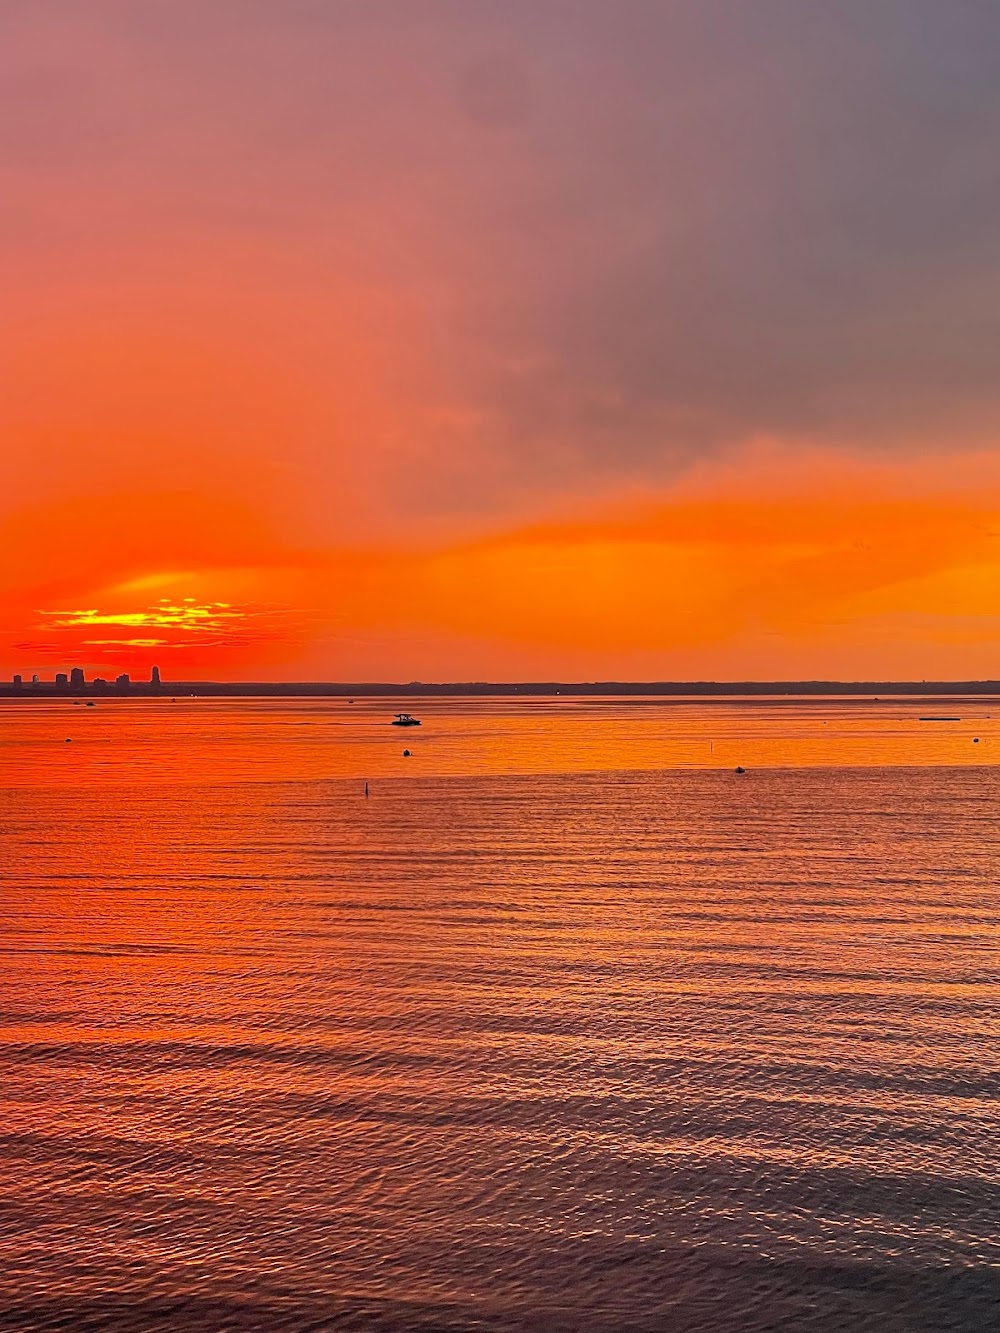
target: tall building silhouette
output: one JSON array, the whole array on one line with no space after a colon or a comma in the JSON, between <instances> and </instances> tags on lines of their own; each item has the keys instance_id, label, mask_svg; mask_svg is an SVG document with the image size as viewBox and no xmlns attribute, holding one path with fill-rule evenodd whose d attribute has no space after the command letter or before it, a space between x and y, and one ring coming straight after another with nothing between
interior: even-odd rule
<instances>
[{"instance_id":1,"label":"tall building silhouette","mask_svg":"<svg viewBox=\"0 0 1000 1333\"><path fill-rule=\"evenodd\" d=\"M83 669L76 667L71 670L70 677L70 685L74 688L83 688L85 684L85 678Z\"/></svg>"},{"instance_id":2,"label":"tall building silhouette","mask_svg":"<svg viewBox=\"0 0 1000 1333\"><path fill-rule=\"evenodd\" d=\"M159 687L161 683L159 667L154 665L151 670L150 682L152 686Z\"/></svg>"},{"instance_id":3,"label":"tall building silhouette","mask_svg":"<svg viewBox=\"0 0 1000 1333\"><path fill-rule=\"evenodd\" d=\"M60 672L55 674L55 686L59 689L64 689L68 687L69 681L68 675L64 672Z\"/></svg>"}]
</instances>

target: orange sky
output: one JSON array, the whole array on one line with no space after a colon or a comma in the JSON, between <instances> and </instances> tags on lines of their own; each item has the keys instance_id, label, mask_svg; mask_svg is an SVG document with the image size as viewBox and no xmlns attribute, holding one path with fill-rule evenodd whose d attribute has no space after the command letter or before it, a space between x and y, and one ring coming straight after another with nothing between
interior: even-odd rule
<instances>
[{"instance_id":1,"label":"orange sky","mask_svg":"<svg viewBox=\"0 0 1000 1333\"><path fill-rule=\"evenodd\" d=\"M739 23L714 23L715 1L635 8L626 19L598 0L534 5L413 7L381 0L362 6L160 3L14 4L0 15L3 217L0 227L0 672L147 672L155 661L167 679L971 678L1000 675L1000 381L995 364L1000 234L988 223L1000 194L992 164L1000 101L981 52L988 14L938 24L921 4L874 21L859 41L850 4L811 18L770 0Z\"/></svg>"}]
</instances>

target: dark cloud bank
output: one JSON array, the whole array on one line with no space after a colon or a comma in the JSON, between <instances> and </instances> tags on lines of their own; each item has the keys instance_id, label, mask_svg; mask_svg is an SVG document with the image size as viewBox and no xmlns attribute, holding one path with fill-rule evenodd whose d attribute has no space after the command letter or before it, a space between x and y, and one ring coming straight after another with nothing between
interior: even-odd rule
<instances>
[{"instance_id":1,"label":"dark cloud bank","mask_svg":"<svg viewBox=\"0 0 1000 1333\"><path fill-rule=\"evenodd\" d=\"M958 450L993 445L1000 410L1000 7L970 0L740 0L427 3L155 2L88 6L85 40L74 45L78 6L10 4L2 21L14 43L2 105L15 181L86 176L122 205L75 226L131 227L129 185L164 179L161 226L227 227L301 248L318 272L338 266L363 284L407 292L430 380L404 387L425 452L478 450L539 481L566 467L630 478L659 478L684 461L762 434L876 451ZM432 409L443 403L458 411L445 427Z\"/></svg>"}]
</instances>

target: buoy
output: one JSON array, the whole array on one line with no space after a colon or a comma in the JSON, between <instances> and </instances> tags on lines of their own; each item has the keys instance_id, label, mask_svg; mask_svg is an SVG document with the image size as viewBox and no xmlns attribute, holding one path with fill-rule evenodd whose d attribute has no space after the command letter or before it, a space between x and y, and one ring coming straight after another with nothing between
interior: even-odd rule
<instances>
[{"instance_id":1,"label":"buoy","mask_svg":"<svg viewBox=\"0 0 1000 1333\"><path fill-rule=\"evenodd\" d=\"M404 749L402 753L404 757L410 757L411 753L409 749Z\"/></svg>"},{"instance_id":2,"label":"buoy","mask_svg":"<svg viewBox=\"0 0 1000 1333\"><path fill-rule=\"evenodd\" d=\"M979 739L980 738L977 737L973 738L973 743L979 743Z\"/></svg>"},{"instance_id":3,"label":"buoy","mask_svg":"<svg viewBox=\"0 0 1000 1333\"><path fill-rule=\"evenodd\" d=\"M744 767L738 765L735 770L735 774L745 774L746 771Z\"/></svg>"}]
</instances>

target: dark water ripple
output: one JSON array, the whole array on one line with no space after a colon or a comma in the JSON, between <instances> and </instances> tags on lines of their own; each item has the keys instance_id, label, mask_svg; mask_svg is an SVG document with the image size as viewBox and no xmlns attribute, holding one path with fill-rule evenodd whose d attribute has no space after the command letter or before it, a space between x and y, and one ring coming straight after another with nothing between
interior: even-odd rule
<instances>
[{"instance_id":1,"label":"dark water ripple","mask_svg":"<svg viewBox=\"0 0 1000 1333\"><path fill-rule=\"evenodd\" d=\"M982 1330L1000 1326L1000 953L997 948L1000 774L994 768L761 771L745 782L711 771L381 780L366 803L352 781L0 791L0 892L4 922L0 984L0 1328L88 1330L817 1330Z\"/></svg>"}]
</instances>

